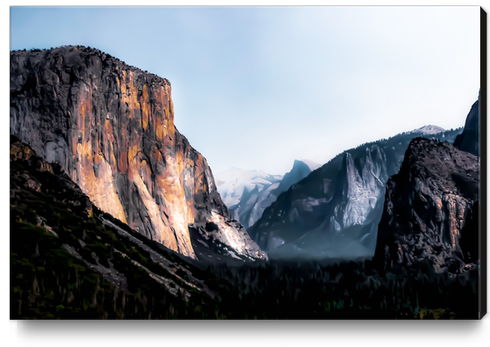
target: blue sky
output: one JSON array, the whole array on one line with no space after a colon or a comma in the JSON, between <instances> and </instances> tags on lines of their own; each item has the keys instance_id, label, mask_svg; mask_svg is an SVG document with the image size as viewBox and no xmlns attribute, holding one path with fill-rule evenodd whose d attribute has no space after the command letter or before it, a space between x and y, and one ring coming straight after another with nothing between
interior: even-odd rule
<instances>
[{"instance_id":1,"label":"blue sky","mask_svg":"<svg viewBox=\"0 0 490 347\"><path fill-rule=\"evenodd\" d=\"M322 164L344 150L366 142L384 138L428 124L438 125L446 129L462 126L472 103L477 99L479 87L479 7L295 7L67 7L11 7L10 49L48 48L71 44L95 47L143 70L147 70L171 81L176 126L207 159L214 173L229 168L260 169L272 174L282 174L290 169L295 159L309 159Z\"/></svg>"}]
</instances>

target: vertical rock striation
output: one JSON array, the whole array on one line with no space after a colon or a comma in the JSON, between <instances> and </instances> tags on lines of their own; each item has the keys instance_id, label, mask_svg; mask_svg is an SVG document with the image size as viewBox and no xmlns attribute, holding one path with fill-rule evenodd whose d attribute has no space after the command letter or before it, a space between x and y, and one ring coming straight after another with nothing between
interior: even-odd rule
<instances>
[{"instance_id":1,"label":"vertical rock striation","mask_svg":"<svg viewBox=\"0 0 490 347\"><path fill-rule=\"evenodd\" d=\"M70 177L96 205L149 238L160 242L169 248L192 258L196 258L188 228L189 224L199 225L217 219L224 225L229 222L230 216L217 191L211 171L204 157L194 149L175 127L170 81L127 65L119 60L97 50L78 46L68 46L45 51L11 52L10 67L10 132L29 145L49 162L59 162ZM221 228L218 232L223 240L233 239L234 232L245 238L239 225L233 228ZM251 240L246 247L241 247L241 252L252 257L266 257Z\"/></svg>"}]
</instances>

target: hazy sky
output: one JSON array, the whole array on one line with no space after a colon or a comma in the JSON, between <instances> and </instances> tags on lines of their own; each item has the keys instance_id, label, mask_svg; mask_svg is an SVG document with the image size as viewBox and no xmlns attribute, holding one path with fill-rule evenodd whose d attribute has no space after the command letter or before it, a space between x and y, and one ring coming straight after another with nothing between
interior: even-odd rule
<instances>
[{"instance_id":1,"label":"hazy sky","mask_svg":"<svg viewBox=\"0 0 490 347\"><path fill-rule=\"evenodd\" d=\"M65 45L83 45L95 47L143 70L147 70L171 81L176 126L207 159L214 173L229 168L260 169L272 174L282 174L290 169L295 159L309 159L323 164L340 152L366 142L389 137L430 123L447 129L462 126L473 102L477 99L480 81L479 72L479 7L444 7L119 7L47 7L43 8L11 7L10 49L50 48Z\"/></svg>"}]
</instances>

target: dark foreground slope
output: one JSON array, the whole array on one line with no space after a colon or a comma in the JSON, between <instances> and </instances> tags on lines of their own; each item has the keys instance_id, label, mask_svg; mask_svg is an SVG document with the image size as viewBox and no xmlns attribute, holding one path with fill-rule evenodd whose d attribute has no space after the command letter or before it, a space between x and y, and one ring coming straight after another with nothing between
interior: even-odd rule
<instances>
[{"instance_id":1,"label":"dark foreground slope","mask_svg":"<svg viewBox=\"0 0 490 347\"><path fill-rule=\"evenodd\" d=\"M100 211L56 164L50 164L35 155L31 149L12 138L10 171L11 175L10 195L11 217L10 318L15 319L157 319L171 318L188 319L195 318L204 319L325 318L389 318L411 319L430 318L475 318L477 271L472 269L460 275L437 274L424 264L383 274L374 273L368 264L343 263L339 265L331 265L314 262L300 262L256 261L234 266L223 263L208 267L184 257L141 235L108 214Z\"/></svg>"},{"instance_id":2,"label":"dark foreground slope","mask_svg":"<svg viewBox=\"0 0 490 347\"><path fill-rule=\"evenodd\" d=\"M61 169L60 165L48 163L34 153L30 148L11 136L10 189L10 243L11 257L10 278L11 288L10 303L12 319L48 319L52 318L101 319L153 319L187 317L214 318L214 309L205 309L215 304L216 292L203 283L202 278L206 278L205 272L174 252L132 230L128 226L97 208L81 190ZM200 305L200 309L196 311L196 303Z\"/></svg>"},{"instance_id":3,"label":"dark foreground slope","mask_svg":"<svg viewBox=\"0 0 490 347\"><path fill-rule=\"evenodd\" d=\"M480 161L478 157L464 151L459 150L449 143L417 138L411 142L399 173L391 177L387 184L385 206L379 228L375 259L387 268L396 264L409 265L427 259L437 272L461 272L478 263L478 233L479 177Z\"/></svg>"}]
</instances>

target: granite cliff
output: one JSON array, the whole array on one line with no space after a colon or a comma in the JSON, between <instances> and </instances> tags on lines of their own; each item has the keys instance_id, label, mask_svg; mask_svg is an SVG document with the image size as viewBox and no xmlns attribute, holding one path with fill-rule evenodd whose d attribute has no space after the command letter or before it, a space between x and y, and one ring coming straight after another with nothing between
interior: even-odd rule
<instances>
[{"instance_id":1,"label":"granite cliff","mask_svg":"<svg viewBox=\"0 0 490 347\"><path fill-rule=\"evenodd\" d=\"M449 271L455 273L467 270L478 260L478 227L479 177L480 161L478 157L467 152L459 150L449 143L420 138L416 138L409 145L400 172L389 179L386 188L386 195L383 215L379 226L376 250L374 261L389 270L394 265L411 265L416 262L428 260L437 272Z\"/></svg>"},{"instance_id":2,"label":"granite cliff","mask_svg":"<svg viewBox=\"0 0 490 347\"><path fill-rule=\"evenodd\" d=\"M67 46L49 50L17 51L10 53L10 132L29 145L48 162L58 162L66 173L97 206L147 237L191 258L199 258L194 249L197 244L209 248L217 241L225 247L238 248L239 255L248 259L266 257L241 226L231 221L229 212L218 194L212 173L204 157L191 146L188 141L175 127L170 81L130 66L115 58L98 50L79 46ZM204 235L192 231L204 229L209 222L215 225L213 233Z\"/></svg>"},{"instance_id":3,"label":"granite cliff","mask_svg":"<svg viewBox=\"0 0 490 347\"><path fill-rule=\"evenodd\" d=\"M462 133L457 136L453 144L418 138L413 140L408 147L400 172L389 179L386 187L385 204L382 218L379 225L376 251L374 260L379 268L389 269L398 265L409 266L415 263L427 260L436 272L463 272L473 267L479 260L479 213L481 197L480 192L480 96L468 113Z\"/></svg>"}]
</instances>

